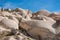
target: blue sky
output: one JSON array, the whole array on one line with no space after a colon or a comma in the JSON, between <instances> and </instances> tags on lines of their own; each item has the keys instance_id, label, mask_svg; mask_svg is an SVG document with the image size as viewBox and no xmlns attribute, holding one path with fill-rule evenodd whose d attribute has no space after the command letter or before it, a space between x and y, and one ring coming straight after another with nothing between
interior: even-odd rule
<instances>
[{"instance_id":1,"label":"blue sky","mask_svg":"<svg viewBox=\"0 0 60 40\"><path fill-rule=\"evenodd\" d=\"M1 7L6 8L12 8L10 9L15 8L19 8L28 9L34 12L36 12L36 11L45 9L49 11L54 12L55 11L60 12L60 0L0 0L0 9Z\"/></svg>"}]
</instances>

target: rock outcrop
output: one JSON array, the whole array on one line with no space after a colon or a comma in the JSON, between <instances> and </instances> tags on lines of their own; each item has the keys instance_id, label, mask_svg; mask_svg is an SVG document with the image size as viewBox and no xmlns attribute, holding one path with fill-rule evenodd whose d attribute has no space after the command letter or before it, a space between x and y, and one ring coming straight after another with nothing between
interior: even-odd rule
<instances>
[{"instance_id":1,"label":"rock outcrop","mask_svg":"<svg viewBox=\"0 0 60 40\"><path fill-rule=\"evenodd\" d=\"M55 12L53 13L46 10L42 10L34 13L29 10L21 9L22 8L11 9L7 9L1 8L0 11L0 40L60 40L60 14L57 12Z\"/></svg>"}]
</instances>

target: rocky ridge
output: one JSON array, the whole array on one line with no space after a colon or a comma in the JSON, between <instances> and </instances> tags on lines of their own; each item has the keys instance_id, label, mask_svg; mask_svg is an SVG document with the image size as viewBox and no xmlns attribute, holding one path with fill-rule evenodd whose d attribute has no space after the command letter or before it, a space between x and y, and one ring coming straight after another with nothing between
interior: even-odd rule
<instances>
[{"instance_id":1,"label":"rocky ridge","mask_svg":"<svg viewBox=\"0 0 60 40\"><path fill-rule=\"evenodd\" d=\"M41 10L37 12L33 13L32 11L25 9L18 8L14 9L7 9L1 8L0 11L0 40L60 40L60 13L58 12L50 12L46 10Z\"/></svg>"}]
</instances>

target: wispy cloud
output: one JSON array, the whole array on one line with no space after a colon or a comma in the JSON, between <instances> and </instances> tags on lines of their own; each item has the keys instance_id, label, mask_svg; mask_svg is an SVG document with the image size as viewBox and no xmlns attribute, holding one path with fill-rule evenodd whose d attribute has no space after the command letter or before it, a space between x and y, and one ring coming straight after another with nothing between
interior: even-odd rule
<instances>
[{"instance_id":1,"label":"wispy cloud","mask_svg":"<svg viewBox=\"0 0 60 40\"><path fill-rule=\"evenodd\" d=\"M18 3L17 5L17 3L7 2L4 4L3 3L3 8L16 8L20 6L21 5L23 5L23 1L22 3Z\"/></svg>"},{"instance_id":2,"label":"wispy cloud","mask_svg":"<svg viewBox=\"0 0 60 40\"><path fill-rule=\"evenodd\" d=\"M9 8L13 5L9 2L8 2L4 4L3 7L4 8Z\"/></svg>"},{"instance_id":3,"label":"wispy cloud","mask_svg":"<svg viewBox=\"0 0 60 40\"><path fill-rule=\"evenodd\" d=\"M17 7L17 5L11 2L6 2L3 6L3 8L13 8Z\"/></svg>"}]
</instances>

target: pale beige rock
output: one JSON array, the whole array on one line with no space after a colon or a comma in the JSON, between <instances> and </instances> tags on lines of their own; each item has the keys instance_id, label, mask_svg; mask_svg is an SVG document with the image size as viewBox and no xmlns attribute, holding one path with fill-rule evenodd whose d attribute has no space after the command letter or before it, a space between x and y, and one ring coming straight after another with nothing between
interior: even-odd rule
<instances>
[{"instance_id":1,"label":"pale beige rock","mask_svg":"<svg viewBox=\"0 0 60 40\"><path fill-rule=\"evenodd\" d=\"M49 16L50 14L50 12L46 10L41 10L39 11L35 13L34 12L32 18L39 16L37 15L42 15Z\"/></svg>"},{"instance_id":2,"label":"pale beige rock","mask_svg":"<svg viewBox=\"0 0 60 40\"><path fill-rule=\"evenodd\" d=\"M10 28L14 29L18 29L18 25L14 20L8 19L6 16L2 21L2 22L6 27L7 28L9 29Z\"/></svg>"},{"instance_id":3,"label":"pale beige rock","mask_svg":"<svg viewBox=\"0 0 60 40\"><path fill-rule=\"evenodd\" d=\"M33 39L31 39L31 36L32 38L36 38L36 40L46 40L45 38L47 38L47 40L52 40L48 38L57 38L55 37L57 35L60 33L60 14L58 12L55 12L53 14L49 14L53 12L50 12L46 10L42 10L37 12L35 12L35 14L32 14L32 12L30 10L27 9L27 10L21 8L17 8L12 10L11 9L4 9L4 8L0 9L0 38L2 38L2 40L33 40ZM23 32L26 31L25 33L28 34L26 35L24 34L23 36L22 33L20 34L20 31L22 31ZM21 29L18 28L21 27ZM22 31L22 30L24 30L24 31ZM21 29L23 29L21 30ZM11 32L11 31L13 31ZM18 33L16 34L16 33ZM27 35L29 35L27 36ZM7 36L8 35L8 36ZM13 36L12 36L13 35ZM29 36L29 37L28 37Z\"/></svg>"},{"instance_id":4,"label":"pale beige rock","mask_svg":"<svg viewBox=\"0 0 60 40\"><path fill-rule=\"evenodd\" d=\"M5 17L1 16L0 16L0 21Z\"/></svg>"},{"instance_id":5,"label":"pale beige rock","mask_svg":"<svg viewBox=\"0 0 60 40\"><path fill-rule=\"evenodd\" d=\"M32 17L32 12L29 10L25 10L28 16L31 17Z\"/></svg>"},{"instance_id":6,"label":"pale beige rock","mask_svg":"<svg viewBox=\"0 0 60 40\"><path fill-rule=\"evenodd\" d=\"M0 26L0 36L1 34L5 35L2 33L6 32L10 32L12 31L1 26L3 25L0 25Z\"/></svg>"},{"instance_id":7,"label":"pale beige rock","mask_svg":"<svg viewBox=\"0 0 60 40\"><path fill-rule=\"evenodd\" d=\"M13 15L11 13L4 11L0 14L3 16L8 16Z\"/></svg>"},{"instance_id":8,"label":"pale beige rock","mask_svg":"<svg viewBox=\"0 0 60 40\"><path fill-rule=\"evenodd\" d=\"M53 19L45 16L41 16L47 21L41 20L26 20L22 19L25 21L20 22L20 27L24 29L28 32L29 35L33 37L33 35L36 39L38 36L38 35L44 38L46 35L47 37L47 34L51 33L56 34L56 31L52 26L55 22Z\"/></svg>"},{"instance_id":9,"label":"pale beige rock","mask_svg":"<svg viewBox=\"0 0 60 40\"><path fill-rule=\"evenodd\" d=\"M18 11L15 13L17 13L23 17L25 18L27 14L29 17L32 17L32 12L28 10L24 10L20 8L16 8L15 11Z\"/></svg>"},{"instance_id":10,"label":"pale beige rock","mask_svg":"<svg viewBox=\"0 0 60 40\"><path fill-rule=\"evenodd\" d=\"M25 12L26 11L20 8L16 8L15 11L17 11L17 13L23 16L24 18L27 13Z\"/></svg>"},{"instance_id":11,"label":"pale beige rock","mask_svg":"<svg viewBox=\"0 0 60 40\"><path fill-rule=\"evenodd\" d=\"M36 40L23 35L14 35L12 36L7 36L1 39L2 40Z\"/></svg>"},{"instance_id":12,"label":"pale beige rock","mask_svg":"<svg viewBox=\"0 0 60 40\"><path fill-rule=\"evenodd\" d=\"M55 20L60 20L60 14L55 12L55 13L50 14L49 17L53 18Z\"/></svg>"}]
</instances>

